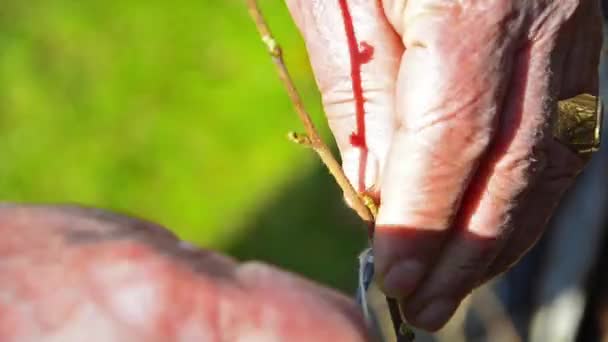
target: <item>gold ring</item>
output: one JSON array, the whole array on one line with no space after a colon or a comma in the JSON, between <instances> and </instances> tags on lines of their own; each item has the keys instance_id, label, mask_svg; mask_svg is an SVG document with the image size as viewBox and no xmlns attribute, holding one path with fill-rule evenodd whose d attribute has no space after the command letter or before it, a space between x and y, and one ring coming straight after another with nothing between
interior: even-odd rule
<instances>
[{"instance_id":1,"label":"gold ring","mask_svg":"<svg viewBox=\"0 0 608 342\"><path fill-rule=\"evenodd\" d=\"M599 150L600 144L601 129L603 110L602 103L600 98L589 94L581 94L572 98L564 100L558 102L558 106L557 117L553 124L553 137L568 147L576 153L580 155L586 156Z\"/></svg>"}]
</instances>

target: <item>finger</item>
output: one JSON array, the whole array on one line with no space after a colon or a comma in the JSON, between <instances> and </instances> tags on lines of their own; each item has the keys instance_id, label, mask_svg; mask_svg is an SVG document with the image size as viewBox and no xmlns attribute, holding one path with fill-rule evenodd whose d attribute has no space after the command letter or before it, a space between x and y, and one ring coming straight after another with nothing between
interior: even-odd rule
<instances>
[{"instance_id":1,"label":"finger","mask_svg":"<svg viewBox=\"0 0 608 342\"><path fill-rule=\"evenodd\" d=\"M562 195L569 187L575 174L579 172L588 160L582 160L563 145L550 139L546 150L548 165L535 188L531 190L527 201L528 205L517 208L513 225L520 228L511 235L507 243L508 247L498 255L483 277L482 282L488 280L504 272L521 258L534 244L540 237L548 220ZM558 82L559 94L559 99L566 99L584 93L597 94L599 86L598 75L598 69L602 39L602 20L599 2L590 1L576 11L570 20L566 22L559 41L564 46L568 46L565 56L562 60L559 74L563 75Z\"/></svg>"},{"instance_id":2,"label":"finger","mask_svg":"<svg viewBox=\"0 0 608 342\"><path fill-rule=\"evenodd\" d=\"M203 251L179 241L165 229L152 223L92 209L74 208L11 206L0 206L0 234L6 238L0 240L0 335L2 341L162 341L286 340L291 341L363 341L367 338L362 321L353 302L341 295L293 275L262 264L246 264L239 266L233 260L208 251Z\"/></svg>"},{"instance_id":3,"label":"finger","mask_svg":"<svg viewBox=\"0 0 608 342\"><path fill-rule=\"evenodd\" d=\"M447 322L453 313L452 309L442 312L431 308L441 305L458 305L472 290L505 271L523 256L541 236L549 218L557 205L563 193L567 190L582 167L583 161L557 142L551 141L546 149L548 165L538 177L538 181L519 198L519 203L509 215L513 218L503 226L501 236L494 238L477 236L465 233L459 234L452 240L432 272L419 288L403 305L407 317L412 323L430 330L438 329Z\"/></svg>"},{"instance_id":4,"label":"finger","mask_svg":"<svg viewBox=\"0 0 608 342\"><path fill-rule=\"evenodd\" d=\"M523 202L528 204L520 206L514 210L512 226L518 228L510 235L505 243L507 247L502 250L483 273L477 285L481 284L508 270L513 265L539 240L548 222L564 193L571 185L583 166L583 161L560 143L556 141L549 141L546 146L548 164L536 185L527 193Z\"/></svg>"},{"instance_id":5,"label":"finger","mask_svg":"<svg viewBox=\"0 0 608 342\"><path fill-rule=\"evenodd\" d=\"M318 86L320 90L328 120L341 154L344 170L352 184L360 191L370 188L378 183L379 170L383 168L385 158L393 129L394 89L399 60L403 47L384 16L378 1L352 0L287 0L288 7L304 38Z\"/></svg>"},{"instance_id":6,"label":"finger","mask_svg":"<svg viewBox=\"0 0 608 342\"><path fill-rule=\"evenodd\" d=\"M532 134L542 122L533 110L542 115L542 97L534 82L544 87L547 83L545 77L535 73L541 65L532 65L548 60L545 54L540 55L534 52L535 48L523 48L517 55L507 97L494 142L481 162L463 198L462 205L454 222L455 230L446 242L433 268L411 296L407 298L404 310L409 320L425 329L436 330L453 314L460 302L472 287L481 269L486 267L503 245L502 235L507 233L505 227L514 200L529 182L528 173L531 166L526 162L532 160L531 156L533 145Z\"/></svg>"},{"instance_id":7,"label":"finger","mask_svg":"<svg viewBox=\"0 0 608 342\"><path fill-rule=\"evenodd\" d=\"M497 117L497 110L502 104L518 36L517 19L513 19L514 27L504 25L514 14L509 2L492 2L491 8L481 8L469 2L419 1L409 1L402 16L406 19L402 25L406 50L403 56L397 86L397 111L399 124L394 135L382 186L382 202L377 222L375 247L379 272L384 275L383 287L386 292L396 297L405 297L414 290L432 264L456 213L465 190L493 136Z\"/></svg>"},{"instance_id":8,"label":"finger","mask_svg":"<svg viewBox=\"0 0 608 342\"><path fill-rule=\"evenodd\" d=\"M486 269L502 249L522 249L516 242L508 240L509 233L526 228L513 224L520 207L538 207L536 211L528 212L541 227L562 193L571 182L582 166L582 160L561 145L557 146L551 135L550 119L556 110L555 93L556 85L561 84L565 74L562 69L563 53L572 50L574 46L557 39L558 32L548 31L529 42L520 50L509 87L510 91L506 102L496 138L466 194L456 223L456 231L447 244L433 270L408 301L405 310L406 314L414 323L435 329L443 325L449 318L461 300L478 284ZM525 195L532 191L543 191L547 197L542 205L527 200ZM582 66L584 75L594 68L593 58L585 61L578 61ZM539 237L531 232L527 232L533 239ZM587 83L584 89L593 88L592 84ZM529 247L532 240L522 248ZM552 191L547 194L546 187Z\"/></svg>"}]
</instances>

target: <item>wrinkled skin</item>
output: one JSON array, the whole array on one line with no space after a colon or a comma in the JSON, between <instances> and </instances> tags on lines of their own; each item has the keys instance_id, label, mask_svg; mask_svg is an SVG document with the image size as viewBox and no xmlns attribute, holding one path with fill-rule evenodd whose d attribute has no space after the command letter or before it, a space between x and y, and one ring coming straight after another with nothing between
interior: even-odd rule
<instances>
[{"instance_id":1,"label":"wrinkled skin","mask_svg":"<svg viewBox=\"0 0 608 342\"><path fill-rule=\"evenodd\" d=\"M95 341L184 341L365 341L366 337L354 303L341 295L293 275L259 263L238 264L228 258L184 244L164 228L148 222L97 210L72 207L44 207L0 205L0 338L2 342Z\"/></svg>"},{"instance_id":2,"label":"wrinkled skin","mask_svg":"<svg viewBox=\"0 0 608 342\"><path fill-rule=\"evenodd\" d=\"M348 40L339 0L286 0L291 13L304 38L330 125L340 150L345 170L354 186L364 177L365 188L380 200L375 241L376 264L385 293L400 299L405 316L413 325L430 330L440 329L452 315L464 297L477 286L508 269L538 240L561 196L584 166L583 160L551 137L550 126L558 101L583 93L597 94L601 28L599 0L347 0L358 45L364 42L374 48L371 60L361 66L361 83L365 100L365 119L368 154L363 168L360 164L362 152L349 138L357 128Z\"/></svg>"}]
</instances>

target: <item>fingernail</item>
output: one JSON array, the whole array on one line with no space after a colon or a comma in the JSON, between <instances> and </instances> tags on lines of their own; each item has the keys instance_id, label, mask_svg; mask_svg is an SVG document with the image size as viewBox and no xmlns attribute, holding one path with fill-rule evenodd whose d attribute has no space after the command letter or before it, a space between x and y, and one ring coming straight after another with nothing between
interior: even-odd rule
<instances>
[{"instance_id":1,"label":"fingernail","mask_svg":"<svg viewBox=\"0 0 608 342\"><path fill-rule=\"evenodd\" d=\"M457 303L450 299L439 299L432 302L421 310L413 319L411 319L414 324L419 327L427 330L434 331L441 328L453 314L457 307Z\"/></svg>"},{"instance_id":2,"label":"fingernail","mask_svg":"<svg viewBox=\"0 0 608 342\"><path fill-rule=\"evenodd\" d=\"M385 294L394 298L402 298L406 297L413 292L422 275L423 269L423 265L419 262L411 260L405 260L397 263L390 267L383 279L382 288Z\"/></svg>"}]
</instances>

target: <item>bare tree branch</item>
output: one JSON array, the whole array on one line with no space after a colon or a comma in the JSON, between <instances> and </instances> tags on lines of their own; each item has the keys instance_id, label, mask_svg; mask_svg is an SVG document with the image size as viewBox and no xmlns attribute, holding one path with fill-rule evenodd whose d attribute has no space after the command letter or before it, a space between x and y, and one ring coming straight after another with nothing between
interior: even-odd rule
<instances>
[{"instance_id":1,"label":"bare tree branch","mask_svg":"<svg viewBox=\"0 0 608 342\"><path fill-rule=\"evenodd\" d=\"M294 133L290 133L291 140L311 147L319 156L322 161L328 169L342 190L346 199L349 201L351 206L364 221L371 225L374 221L374 216L370 210L365 204L363 197L359 195L347 178L342 168L320 136L310 116L306 110L292 79L284 62L281 49L273 37L271 32L260 10L256 0L247 0L247 6L262 39L266 45L276 67L279 76L298 115L304 126L307 137Z\"/></svg>"}]
</instances>

